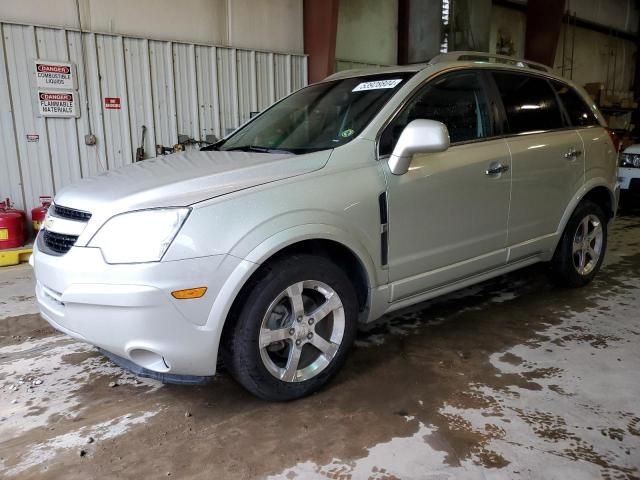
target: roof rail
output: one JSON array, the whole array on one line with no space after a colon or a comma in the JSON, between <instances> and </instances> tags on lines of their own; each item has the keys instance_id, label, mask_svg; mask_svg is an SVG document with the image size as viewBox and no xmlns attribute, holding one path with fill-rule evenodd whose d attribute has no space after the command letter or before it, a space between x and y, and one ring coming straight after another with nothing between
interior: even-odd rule
<instances>
[{"instance_id":1,"label":"roof rail","mask_svg":"<svg viewBox=\"0 0 640 480\"><path fill-rule=\"evenodd\" d=\"M549 67L539 63L527 60L515 58L503 55L492 54L485 52L463 51L455 51L438 55L431 60L429 64L435 64L449 62L462 61L492 63L498 63L552 73L554 71Z\"/></svg>"}]
</instances>

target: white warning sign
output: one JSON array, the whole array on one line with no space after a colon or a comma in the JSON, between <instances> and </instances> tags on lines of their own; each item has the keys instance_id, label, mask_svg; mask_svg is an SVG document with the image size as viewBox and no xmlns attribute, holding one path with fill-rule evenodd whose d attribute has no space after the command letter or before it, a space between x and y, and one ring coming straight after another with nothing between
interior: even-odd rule
<instances>
[{"instance_id":1,"label":"white warning sign","mask_svg":"<svg viewBox=\"0 0 640 480\"><path fill-rule=\"evenodd\" d=\"M77 97L75 92L62 92L38 91L38 106L40 115L46 117L79 117L77 101Z\"/></svg>"},{"instance_id":2,"label":"white warning sign","mask_svg":"<svg viewBox=\"0 0 640 480\"><path fill-rule=\"evenodd\" d=\"M72 90L76 88L74 66L70 63L41 60L36 60L35 63L36 88L43 88L52 89L50 88Z\"/></svg>"}]
</instances>

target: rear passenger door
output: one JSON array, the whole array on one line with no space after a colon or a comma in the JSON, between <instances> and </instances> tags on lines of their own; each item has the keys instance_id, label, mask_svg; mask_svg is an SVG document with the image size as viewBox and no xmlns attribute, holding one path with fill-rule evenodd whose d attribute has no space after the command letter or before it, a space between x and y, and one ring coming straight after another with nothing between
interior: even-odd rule
<instances>
[{"instance_id":1,"label":"rear passenger door","mask_svg":"<svg viewBox=\"0 0 640 480\"><path fill-rule=\"evenodd\" d=\"M509 261L515 261L549 250L555 243L555 236L566 208L584 182L584 146L581 138L571 126L567 117L549 80L541 76L509 72L493 72L493 77L504 107L506 121L507 141L512 155L512 186L508 233L508 244L510 248Z\"/></svg>"}]
</instances>

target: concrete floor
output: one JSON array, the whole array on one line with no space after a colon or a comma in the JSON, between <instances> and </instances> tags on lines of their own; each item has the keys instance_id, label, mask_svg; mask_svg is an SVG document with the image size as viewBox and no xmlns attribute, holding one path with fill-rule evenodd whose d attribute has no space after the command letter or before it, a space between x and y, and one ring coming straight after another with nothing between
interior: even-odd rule
<instances>
[{"instance_id":1,"label":"concrete floor","mask_svg":"<svg viewBox=\"0 0 640 480\"><path fill-rule=\"evenodd\" d=\"M610 233L610 248L604 269L592 285L582 290L558 290L549 283L541 265L412 308L381 320L376 327L361 333L346 368L326 390L309 398L288 404L268 404L248 395L223 373L208 387L166 386L122 372L89 346L55 333L36 315L29 266L0 269L0 478L180 478L367 479L507 479L640 478L640 216L618 218Z\"/></svg>"}]
</instances>

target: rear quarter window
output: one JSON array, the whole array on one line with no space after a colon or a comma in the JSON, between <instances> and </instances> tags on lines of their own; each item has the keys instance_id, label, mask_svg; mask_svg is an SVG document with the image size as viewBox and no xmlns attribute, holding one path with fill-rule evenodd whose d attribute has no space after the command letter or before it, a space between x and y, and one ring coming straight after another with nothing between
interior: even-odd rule
<instances>
[{"instance_id":1,"label":"rear quarter window","mask_svg":"<svg viewBox=\"0 0 640 480\"><path fill-rule=\"evenodd\" d=\"M509 133L515 134L551 130L566 127L555 93L547 80L540 77L515 73L494 72L493 75L506 112Z\"/></svg>"},{"instance_id":2,"label":"rear quarter window","mask_svg":"<svg viewBox=\"0 0 640 480\"><path fill-rule=\"evenodd\" d=\"M582 96L571 87L561 82L556 81L552 81L552 84L569 117L572 126L582 127L599 125L597 118L589 106L585 101Z\"/></svg>"}]
</instances>

